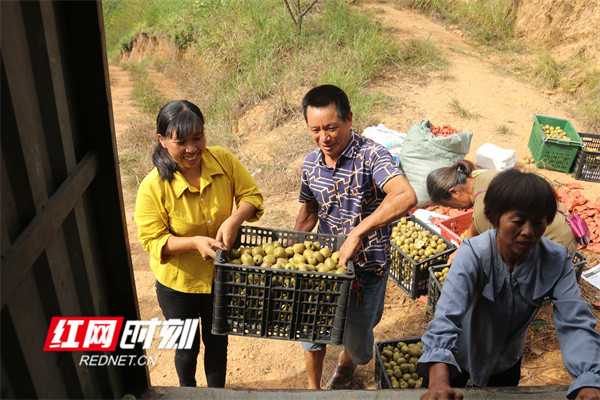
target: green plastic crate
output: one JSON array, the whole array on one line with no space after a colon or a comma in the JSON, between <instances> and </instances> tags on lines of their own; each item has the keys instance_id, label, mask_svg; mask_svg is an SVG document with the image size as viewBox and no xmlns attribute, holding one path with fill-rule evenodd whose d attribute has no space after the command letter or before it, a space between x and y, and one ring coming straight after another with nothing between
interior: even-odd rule
<instances>
[{"instance_id":1,"label":"green plastic crate","mask_svg":"<svg viewBox=\"0 0 600 400\"><path fill-rule=\"evenodd\" d=\"M528 145L537 167L569 173L579 149L583 145L582 139L572 125L568 120L544 115L534 114L533 117L534 121ZM546 137L543 132L541 125L548 125L561 128L571 140L570 141L550 138Z\"/></svg>"}]
</instances>

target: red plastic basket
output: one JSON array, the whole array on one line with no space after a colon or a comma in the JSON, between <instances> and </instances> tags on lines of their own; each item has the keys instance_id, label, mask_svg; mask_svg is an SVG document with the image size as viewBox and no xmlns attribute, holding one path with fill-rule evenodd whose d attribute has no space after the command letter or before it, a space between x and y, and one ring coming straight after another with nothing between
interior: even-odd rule
<instances>
[{"instance_id":1,"label":"red plastic basket","mask_svg":"<svg viewBox=\"0 0 600 400\"><path fill-rule=\"evenodd\" d=\"M459 235L470 227L472 220L473 210L471 210L453 217L447 219L438 223L438 225L440 228L442 236L456 245L460 245L462 243L462 239Z\"/></svg>"}]
</instances>

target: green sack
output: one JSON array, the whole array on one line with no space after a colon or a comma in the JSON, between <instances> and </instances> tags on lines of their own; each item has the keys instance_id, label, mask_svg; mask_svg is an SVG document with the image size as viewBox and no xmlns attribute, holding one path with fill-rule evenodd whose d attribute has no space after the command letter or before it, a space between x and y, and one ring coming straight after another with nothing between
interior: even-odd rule
<instances>
[{"instance_id":1,"label":"green sack","mask_svg":"<svg viewBox=\"0 0 600 400\"><path fill-rule=\"evenodd\" d=\"M416 193L418 200L417 206L421 207L427 205L430 200L427 190L426 179L429 173L438 168L452 166L469 152L473 132L467 132L455 133L447 137L437 137L428 129L433 125L427 120L423 120L415 125L410 129L404 142L400 154L400 163L405 175Z\"/></svg>"}]
</instances>

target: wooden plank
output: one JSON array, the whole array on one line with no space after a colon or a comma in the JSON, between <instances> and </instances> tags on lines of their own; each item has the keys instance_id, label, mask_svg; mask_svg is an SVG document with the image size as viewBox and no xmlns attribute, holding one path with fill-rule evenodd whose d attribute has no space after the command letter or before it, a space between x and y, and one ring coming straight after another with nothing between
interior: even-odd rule
<instances>
[{"instance_id":1,"label":"wooden plank","mask_svg":"<svg viewBox=\"0 0 600 400\"><path fill-rule=\"evenodd\" d=\"M56 366L58 362L56 352L43 352L48 326L46 322L41 300L38 294L39 290L35 282L33 274L30 268L20 281L18 287L10 298L7 306L13 321L18 340L24 356L36 392L38 397L53 398L69 398L69 394L66 388L60 371Z\"/></svg>"},{"instance_id":2,"label":"wooden plank","mask_svg":"<svg viewBox=\"0 0 600 400\"><path fill-rule=\"evenodd\" d=\"M35 77L29 51L20 2L4 2L1 17L3 26L9 26L11 29L3 29L1 37L2 54L3 60L11 60L4 65L11 97L19 134L27 172L35 206L37 211L41 209L48 198L48 194L54 191L49 164L48 154L44 151L45 145L43 135L44 128L41 119L36 89L34 82Z\"/></svg>"},{"instance_id":3,"label":"wooden plank","mask_svg":"<svg viewBox=\"0 0 600 400\"><path fill-rule=\"evenodd\" d=\"M32 81L37 97L30 100L32 106L36 106L39 111L39 117L41 124L41 133L35 132L35 139L40 141L40 153L45 153L48 159L49 177L52 181L52 185L48 185L48 197L65 178L68 174L65 158L56 108L56 100L54 96L53 82L50 68L46 37L43 26L40 5L40 1L23 1L21 5L23 20L28 22L25 26L26 37L29 49L30 62L34 73ZM26 132L25 136L31 140L31 132Z\"/></svg>"},{"instance_id":4,"label":"wooden plank","mask_svg":"<svg viewBox=\"0 0 600 400\"><path fill-rule=\"evenodd\" d=\"M118 163L113 129L110 116L110 99L107 70L107 63L104 51L102 15L100 2L79 2L75 3L57 3L55 10L64 11L66 24L78 35L69 35L69 41L66 45L70 52L70 57L76 54L75 50L86 49L86 57L78 57L71 60L73 75L73 97L80 106L79 115L89 126L86 139L98 154L99 166L99 174L90 187L89 196L95 216L99 216L100 209L106 217L103 221L97 220L89 226L93 229L102 263L101 267L110 293L108 300L109 309L129 319L139 319L130 255L126 238L126 228L124 220L124 209L120 191L118 175ZM115 388L117 396L120 391L135 387L144 388L148 385L147 369L143 367L124 367L119 369L119 377L123 384ZM143 355L140 348L129 354Z\"/></svg>"},{"instance_id":5,"label":"wooden plank","mask_svg":"<svg viewBox=\"0 0 600 400\"><path fill-rule=\"evenodd\" d=\"M72 173L52 196L43 209L31 222L19 237L11 246L6 257L2 260L1 307L5 305L7 300L19 284L20 280L31 267L51 237L56 231L81 197L95 177L98 169L96 154L88 153Z\"/></svg>"},{"instance_id":6,"label":"wooden plank","mask_svg":"<svg viewBox=\"0 0 600 400\"><path fill-rule=\"evenodd\" d=\"M0 197L0 215L1 233L0 248L2 252L0 256L4 256L4 252L8 249L11 243L11 240L9 232L9 227L13 227L19 224L17 207L12 189L10 185L9 173L6 166L3 154L0 158L0 193L3 193Z\"/></svg>"},{"instance_id":7,"label":"wooden plank","mask_svg":"<svg viewBox=\"0 0 600 400\"><path fill-rule=\"evenodd\" d=\"M68 96L67 81L64 71L63 57L59 40L59 35L61 35L58 30L54 7L54 3L49 1L42 1L40 4L44 33L46 44L53 91L61 138L66 165L70 172L76 165L76 156L73 142L72 119L71 111L72 107Z\"/></svg>"},{"instance_id":8,"label":"wooden plank","mask_svg":"<svg viewBox=\"0 0 600 400\"><path fill-rule=\"evenodd\" d=\"M0 125L1 125L0 146L2 162L5 166L5 175L2 176L3 181L3 185L10 185L10 191L14 197L17 210L13 220L6 227L11 242L16 239L29 222L34 218L36 212L31 189L27 183L28 179L20 142L17 133L17 124L15 119L11 101L0 101L1 112ZM1 84L2 99L10 99L10 94L7 85ZM4 60L2 59L0 70L2 82L6 82L6 77L4 65ZM3 248L3 256L6 252L7 248Z\"/></svg>"}]
</instances>

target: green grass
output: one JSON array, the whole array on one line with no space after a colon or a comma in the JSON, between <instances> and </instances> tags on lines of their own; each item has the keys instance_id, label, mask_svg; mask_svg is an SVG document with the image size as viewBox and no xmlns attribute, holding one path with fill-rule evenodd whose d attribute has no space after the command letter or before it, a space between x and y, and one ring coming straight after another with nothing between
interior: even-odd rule
<instances>
[{"instance_id":1,"label":"green grass","mask_svg":"<svg viewBox=\"0 0 600 400\"><path fill-rule=\"evenodd\" d=\"M400 66L426 73L432 70L443 70L447 68L448 62L441 51L428 39L427 41L412 39L402 45L400 51Z\"/></svg>"},{"instance_id":2,"label":"green grass","mask_svg":"<svg viewBox=\"0 0 600 400\"><path fill-rule=\"evenodd\" d=\"M532 67L532 73L536 80L546 89L553 89L559 86L561 78L561 75L559 69L561 68L552 56L549 51L545 51L538 56Z\"/></svg>"},{"instance_id":3,"label":"green grass","mask_svg":"<svg viewBox=\"0 0 600 400\"><path fill-rule=\"evenodd\" d=\"M586 120L589 125L591 130L595 133L600 132L600 70L596 69L586 71L584 75L584 82L581 93L578 94L577 99L578 110L577 112L578 116Z\"/></svg>"},{"instance_id":4,"label":"green grass","mask_svg":"<svg viewBox=\"0 0 600 400\"><path fill-rule=\"evenodd\" d=\"M450 98L448 105L456 114L464 118L469 119L477 119L481 116L477 113L469 111L462 106L459 100L455 98Z\"/></svg>"},{"instance_id":5,"label":"green grass","mask_svg":"<svg viewBox=\"0 0 600 400\"><path fill-rule=\"evenodd\" d=\"M245 156L241 148L242 142L236 133L238 121L251 108L265 102L273 106L265 117L267 128L277 128L300 115L300 100L309 88L324 83L336 84L345 90L350 99L354 115L354 125L358 132L379 120L378 113L397 103L397 99L374 91L374 83L385 78L387 70L419 71L424 74L426 70L442 68L446 62L431 42L412 42L399 46L392 41L388 32L365 11L352 9L344 0L321 1L304 17L302 34L297 38L296 30L280 0L196 1L132 0L130 13L127 9L129 2L109 2L105 7L106 37L110 52L118 53L132 43L138 33L169 38L187 53L179 60L161 60L158 56L150 58L140 65L129 63L136 86L136 102L145 110L154 115L166 100L155 88L155 84L142 72L148 65L159 70L179 85L182 93L201 108L206 117L209 144L227 146L242 159L251 171L262 169L270 179L276 175L282 189L298 185L297 172L289 169L290 162L314 148L305 131L291 135L289 143L282 143L273 162L260 163ZM261 185L261 172L256 178Z\"/></svg>"},{"instance_id":6,"label":"green grass","mask_svg":"<svg viewBox=\"0 0 600 400\"><path fill-rule=\"evenodd\" d=\"M499 126L496 129L496 133L503 136L506 135L513 135L514 133L514 132L511 128L504 124Z\"/></svg>"},{"instance_id":7,"label":"green grass","mask_svg":"<svg viewBox=\"0 0 600 400\"><path fill-rule=\"evenodd\" d=\"M125 189L125 195L132 198L125 199L127 203L131 203L135 201L135 194L141 181L153 167L151 159L151 155L156 143L156 128L153 120L146 118L133 120L123 135L119 136L117 140L119 159L119 166L122 184Z\"/></svg>"},{"instance_id":8,"label":"green grass","mask_svg":"<svg viewBox=\"0 0 600 400\"><path fill-rule=\"evenodd\" d=\"M513 29L516 16L512 0L467 1L445 0L394 0L399 5L419 10L447 23L458 26L462 30L468 33L477 42L485 45L503 48L515 46L511 41L513 37Z\"/></svg>"},{"instance_id":9,"label":"green grass","mask_svg":"<svg viewBox=\"0 0 600 400\"><path fill-rule=\"evenodd\" d=\"M133 82L136 105L152 115L157 115L160 110L168 101L168 100L157 87L157 83L148 74L145 68L137 64L131 64L129 68Z\"/></svg>"}]
</instances>

